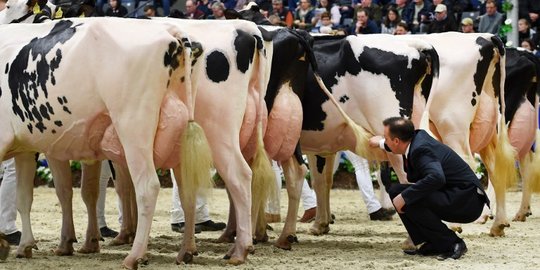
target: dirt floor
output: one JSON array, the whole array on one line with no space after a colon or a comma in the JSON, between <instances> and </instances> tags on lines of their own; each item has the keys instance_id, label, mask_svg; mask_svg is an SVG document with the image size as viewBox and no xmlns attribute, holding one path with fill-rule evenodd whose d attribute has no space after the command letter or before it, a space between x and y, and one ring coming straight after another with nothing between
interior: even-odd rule
<instances>
[{"instance_id":1,"label":"dirt floor","mask_svg":"<svg viewBox=\"0 0 540 270\"><path fill-rule=\"evenodd\" d=\"M506 230L507 237L495 238L488 236L490 221L486 225L470 224L464 226L462 235L470 250L461 260L440 262L431 257L419 257L402 254L400 243L406 237L405 230L396 216L392 222L370 221L358 190L332 190L332 207L337 219L328 235L318 237L307 234L310 224L299 224L298 229L299 244L294 245L292 251L283 251L272 246L284 223L272 223L275 231L270 233L270 243L256 245L256 254L248 256L248 262L244 265L236 267L228 266L222 258L230 244L220 244L215 241L221 232L204 232L196 236L200 255L195 258L195 264L186 267L190 269L213 269L226 267L237 269L494 269L540 269L540 219L538 215L533 215L524 223L511 222L511 227ZM61 223L60 207L53 189L39 186L35 191L32 217L34 234L39 243L32 259L14 259L14 248L6 262L0 262L0 269L120 269L121 262L129 250L130 246L114 247L108 246L109 239L103 243L101 253L89 255L76 254L69 257L56 257L51 253L58 243ZM182 235L171 231L169 216L172 189L162 189L159 196L158 205L152 229L149 250L149 264L142 269L172 269L184 267L174 264ZM216 221L225 221L227 217L228 201L224 189L215 189L210 200L211 218ZM80 197L80 189L76 189L74 199L75 223L78 239L82 243L86 222L85 208ZM107 219L110 227L118 229L116 203L116 196L113 189L109 187L108 192ZM512 192L507 195L509 202L507 207L509 217L513 217L519 205L520 193ZM533 196L532 213L540 213L540 200ZM282 190L282 218L286 215L286 193ZM81 244L75 242L75 249L79 248ZM300 208L299 215L304 212Z\"/></svg>"}]
</instances>

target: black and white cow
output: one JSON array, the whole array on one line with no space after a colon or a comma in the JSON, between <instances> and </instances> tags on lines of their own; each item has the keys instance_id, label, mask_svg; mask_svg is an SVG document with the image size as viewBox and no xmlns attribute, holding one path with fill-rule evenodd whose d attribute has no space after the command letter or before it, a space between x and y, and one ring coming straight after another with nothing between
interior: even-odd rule
<instances>
[{"instance_id":1,"label":"black and white cow","mask_svg":"<svg viewBox=\"0 0 540 270\"><path fill-rule=\"evenodd\" d=\"M183 142L183 147L187 147L204 134L193 120L194 98L192 88L192 73L196 78L202 66L191 66L197 59L192 56L192 47L202 52L202 48L189 41L188 36L177 27L139 21L108 18L109 19L65 20L35 25L0 25L1 61L4 68L0 82L0 105L2 126L9 127L0 133L0 155L3 159L15 156L17 169L18 187L18 207L23 224L23 235L17 252L18 256L30 257L35 242L31 232L29 216L32 199L33 152L43 152L50 158L61 160L98 160L106 158L125 163L129 168L137 194L139 220L137 233L131 253L124 261L125 267L134 268L145 256L150 227L159 188L159 182L155 173L155 167L165 164L177 164L181 158L184 164L191 159L179 154L180 135L188 136L188 140ZM157 145L167 145L159 155L161 164L156 164L153 152ZM198 179L196 171L208 171L209 167L187 170L193 179ZM126 156L121 158L108 150L122 148ZM169 125L168 131L159 132L159 125ZM202 153L185 153L195 160Z\"/></svg>"},{"instance_id":2,"label":"black and white cow","mask_svg":"<svg viewBox=\"0 0 540 270\"><path fill-rule=\"evenodd\" d=\"M506 50L506 70L505 93L505 102L506 106L505 117L509 127L509 134L510 142L516 149L516 158L519 162L520 175L523 183L522 186L523 192L521 205L513 220L516 221L525 221L527 217L531 214L530 206L531 194L533 190L531 185L540 181L540 156L537 151L533 151L533 144L537 141L538 127L538 97L540 93L540 86L537 81L540 76L540 61L532 53L511 48Z\"/></svg>"}]
</instances>

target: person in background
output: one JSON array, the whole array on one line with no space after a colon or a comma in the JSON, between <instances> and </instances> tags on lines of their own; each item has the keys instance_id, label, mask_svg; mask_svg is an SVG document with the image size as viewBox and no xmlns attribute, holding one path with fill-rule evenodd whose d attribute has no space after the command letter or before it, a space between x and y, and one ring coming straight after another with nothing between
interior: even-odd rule
<instances>
[{"instance_id":1,"label":"person in background","mask_svg":"<svg viewBox=\"0 0 540 270\"><path fill-rule=\"evenodd\" d=\"M155 17L157 16L157 13L155 7L152 5L146 5L144 8L144 16L148 18Z\"/></svg>"},{"instance_id":2,"label":"person in background","mask_svg":"<svg viewBox=\"0 0 540 270\"><path fill-rule=\"evenodd\" d=\"M320 0L316 10L318 12L314 17L312 21L312 24L317 28L321 26L321 22L320 21L322 14L326 12L330 17L332 27L338 26L340 23L341 18L341 14L337 5L333 4L333 0Z\"/></svg>"},{"instance_id":3,"label":"person in background","mask_svg":"<svg viewBox=\"0 0 540 270\"><path fill-rule=\"evenodd\" d=\"M381 26L381 33L386 34L394 34L397 26L401 21L401 18L398 12L395 8L390 8L387 13L386 17L385 17Z\"/></svg>"},{"instance_id":4,"label":"person in background","mask_svg":"<svg viewBox=\"0 0 540 270\"><path fill-rule=\"evenodd\" d=\"M291 28L293 24L294 19L294 15L293 14L288 8L283 6L283 1L281 0L272 0L272 10L269 15L269 19L270 21L273 25L284 26Z\"/></svg>"},{"instance_id":5,"label":"person in background","mask_svg":"<svg viewBox=\"0 0 540 270\"><path fill-rule=\"evenodd\" d=\"M430 11L432 10L432 6L431 1L417 0L413 0L406 6L402 13L402 19L407 23L409 28L412 33L424 33L426 27L430 20Z\"/></svg>"},{"instance_id":6,"label":"person in background","mask_svg":"<svg viewBox=\"0 0 540 270\"><path fill-rule=\"evenodd\" d=\"M128 13L127 8L122 5L121 0L109 0L109 8L106 10L105 15L105 16L114 17L125 17L127 14Z\"/></svg>"},{"instance_id":7,"label":"person in background","mask_svg":"<svg viewBox=\"0 0 540 270\"><path fill-rule=\"evenodd\" d=\"M312 20L314 16L314 10L311 4L310 0L300 0L300 4L299 8L295 11L294 15L294 19L295 19L293 24L295 28L304 29L302 30L310 31L313 26L312 24Z\"/></svg>"},{"instance_id":8,"label":"person in background","mask_svg":"<svg viewBox=\"0 0 540 270\"><path fill-rule=\"evenodd\" d=\"M357 14L358 11L362 10L366 10L370 20L374 21L376 25L380 25L382 20L382 12L381 8L378 4L374 4L372 0L361 0L356 6L354 10L356 12L353 14Z\"/></svg>"},{"instance_id":9,"label":"person in background","mask_svg":"<svg viewBox=\"0 0 540 270\"><path fill-rule=\"evenodd\" d=\"M369 15L367 11L365 10L359 10L356 17L357 19L356 23L355 23L351 26L349 30L349 34L369 34L380 33L380 29L377 26L375 22L369 19Z\"/></svg>"},{"instance_id":10,"label":"person in background","mask_svg":"<svg viewBox=\"0 0 540 270\"><path fill-rule=\"evenodd\" d=\"M435 18L430 24L428 28L428 33L440 33L452 31L457 31L457 26L455 20L453 16L449 16L446 5L442 4L438 4L435 9Z\"/></svg>"},{"instance_id":11,"label":"person in background","mask_svg":"<svg viewBox=\"0 0 540 270\"><path fill-rule=\"evenodd\" d=\"M17 183L14 157L5 161L1 164L4 170L3 179L0 185L0 233L4 235L4 239L11 245L18 245L21 237L21 233L16 226L17 212L16 197ZM1 1L0 1L0 3L6 3ZM0 11L2 6L0 5Z\"/></svg>"},{"instance_id":12,"label":"person in background","mask_svg":"<svg viewBox=\"0 0 540 270\"><path fill-rule=\"evenodd\" d=\"M185 12L186 18L191 19L203 19L205 18L205 14L201 11L199 10L195 4L194 0L186 0L185 7Z\"/></svg>"},{"instance_id":13,"label":"person in background","mask_svg":"<svg viewBox=\"0 0 540 270\"><path fill-rule=\"evenodd\" d=\"M224 15L225 8L224 4L219 1L217 1L212 4L212 15L209 16L208 19L213 19L224 20L226 19Z\"/></svg>"},{"instance_id":14,"label":"person in background","mask_svg":"<svg viewBox=\"0 0 540 270\"><path fill-rule=\"evenodd\" d=\"M499 33L499 29L502 24L504 16L501 13L497 12L497 8L496 4L494 0L486 0L486 14L479 17L479 21L478 30L479 33L490 33L496 35Z\"/></svg>"},{"instance_id":15,"label":"person in background","mask_svg":"<svg viewBox=\"0 0 540 270\"><path fill-rule=\"evenodd\" d=\"M518 31L519 43L521 44L523 40L527 39L536 40L537 34L536 36L536 32L531 28L530 22L525 19L519 19L518 24Z\"/></svg>"},{"instance_id":16,"label":"person in background","mask_svg":"<svg viewBox=\"0 0 540 270\"><path fill-rule=\"evenodd\" d=\"M407 23L403 22L401 22L397 24L396 29L394 34L397 35L403 35L410 34Z\"/></svg>"},{"instance_id":17,"label":"person in background","mask_svg":"<svg viewBox=\"0 0 540 270\"><path fill-rule=\"evenodd\" d=\"M461 22L461 32L466 33L475 33L474 28L474 23L472 19L470 18L464 18Z\"/></svg>"},{"instance_id":18,"label":"person in background","mask_svg":"<svg viewBox=\"0 0 540 270\"><path fill-rule=\"evenodd\" d=\"M536 57L540 57L540 53L536 48L536 46L533 40L529 39L525 39L520 43L521 47L529 52L530 52L536 56Z\"/></svg>"}]
</instances>

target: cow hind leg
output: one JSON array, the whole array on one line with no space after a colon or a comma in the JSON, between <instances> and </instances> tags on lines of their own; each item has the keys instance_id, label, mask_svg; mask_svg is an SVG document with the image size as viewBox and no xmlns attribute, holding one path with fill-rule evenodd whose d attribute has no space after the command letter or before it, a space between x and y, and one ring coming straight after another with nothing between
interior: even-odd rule
<instances>
[{"instance_id":1,"label":"cow hind leg","mask_svg":"<svg viewBox=\"0 0 540 270\"><path fill-rule=\"evenodd\" d=\"M317 159L321 160L321 156L316 159L313 155L308 155L308 160L309 160L312 184L316 194L317 202L317 212L314 223L310 229L310 234L317 235L327 234L330 230L329 225L331 221L330 206L330 201L329 196L332 183L333 166L335 158L335 154L328 156L324 156L323 172L319 172L319 166Z\"/></svg>"},{"instance_id":2,"label":"cow hind leg","mask_svg":"<svg viewBox=\"0 0 540 270\"><path fill-rule=\"evenodd\" d=\"M300 165L293 156L282 164L285 176L288 196L288 210L284 228L279 238L275 244L276 247L287 250L291 250L291 244L298 241L296 234L296 222L299 204L305 175L307 170L305 165Z\"/></svg>"},{"instance_id":3,"label":"cow hind leg","mask_svg":"<svg viewBox=\"0 0 540 270\"><path fill-rule=\"evenodd\" d=\"M532 156L530 151L527 155L520 160L520 171L522 182L522 197L521 204L518 211L512 221L519 221L523 222L527 220L525 219L532 214L530 207L531 195L532 195L530 182L535 180L531 174L532 170L531 166L535 166L531 163L532 161Z\"/></svg>"},{"instance_id":4,"label":"cow hind leg","mask_svg":"<svg viewBox=\"0 0 540 270\"><path fill-rule=\"evenodd\" d=\"M229 201L229 214L226 228L222 234L218 239L217 241L220 243L234 243L234 242L236 235L236 216L235 209L231 195L228 189L226 189Z\"/></svg>"},{"instance_id":5,"label":"cow hind leg","mask_svg":"<svg viewBox=\"0 0 540 270\"><path fill-rule=\"evenodd\" d=\"M101 166L101 161L98 161L93 164L83 163L81 185L81 195L87 209L88 221L85 243L78 251L80 253L99 253L100 249L99 242L101 236L98 229L97 218L97 202L99 194L99 185Z\"/></svg>"},{"instance_id":6,"label":"cow hind leg","mask_svg":"<svg viewBox=\"0 0 540 270\"><path fill-rule=\"evenodd\" d=\"M33 235L31 227L30 214L31 207L33 200L33 181L35 173L36 163L34 153L22 153L15 156L17 184L17 208L21 218L22 228L22 236L17 251L17 258L32 258L32 249L37 247Z\"/></svg>"},{"instance_id":7,"label":"cow hind leg","mask_svg":"<svg viewBox=\"0 0 540 270\"><path fill-rule=\"evenodd\" d=\"M60 242L54 253L58 256L69 256L73 254L73 243L77 242L75 232L73 220L72 199L73 195L71 170L68 162L48 157L49 166L54 180L56 194L60 202L62 213L62 224Z\"/></svg>"}]
</instances>

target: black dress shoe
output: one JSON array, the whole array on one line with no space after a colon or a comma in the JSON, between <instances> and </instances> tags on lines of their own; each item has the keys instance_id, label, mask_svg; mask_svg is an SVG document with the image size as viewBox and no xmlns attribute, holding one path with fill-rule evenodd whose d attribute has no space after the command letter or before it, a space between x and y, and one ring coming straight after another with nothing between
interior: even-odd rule
<instances>
[{"instance_id":1,"label":"black dress shoe","mask_svg":"<svg viewBox=\"0 0 540 270\"><path fill-rule=\"evenodd\" d=\"M172 223L171 226L172 231L178 232L180 233L184 233L185 231L185 223L183 222L179 222L181 223ZM201 226L195 225L195 234L198 234L202 232Z\"/></svg>"},{"instance_id":2,"label":"black dress shoe","mask_svg":"<svg viewBox=\"0 0 540 270\"><path fill-rule=\"evenodd\" d=\"M118 232L111 229L106 226L100 228L100 232L102 237L111 238L115 238L118 234Z\"/></svg>"},{"instance_id":3,"label":"black dress shoe","mask_svg":"<svg viewBox=\"0 0 540 270\"><path fill-rule=\"evenodd\" d=\"M463 240L460 240L453 245L451 251L441 254L436 258L439 260L445 260L450 258L456 260L462 257L468 250Z\"/></svg>"},{"instance_id":4,"label":"black dress shoe","mask_svg":"<svg viewBox=\"0 0 540 270\"><path fill-rule=\"evenodd\" d=\"M387 210L388 209L381 208L380 209L374 212L369 214L370 218L370 220L375 221L375 220L382 221L387 221L392 220L392 217L394 213L395 215L395 211L392 212Z\"/></svg>"},{"instance_id":5,"label":"black dress shoe","mask_svg":"<svg viewBox=\"0 0 540 270\"><path fill-rule=\"evenodd\" d=\"M196 223L196 227L199 226L202 232L203 231L219 231L225 229L226 225L225 223L221 222L213 222L212 220L208 220L208 221L197 224Z\"/></svg>"},{"instance_id":6,"label":"black dress shoe","mask_svg":"<svg viewBox=\"0 0 540 270\"><path fill-rule=\"evenodd\" d=\"M16 231L16 232L10 234L6 234L4 237L5 240L11 245L18 245L20 241L21 236L21 232L20 231Z\"/></svg>"}]
</instances>

